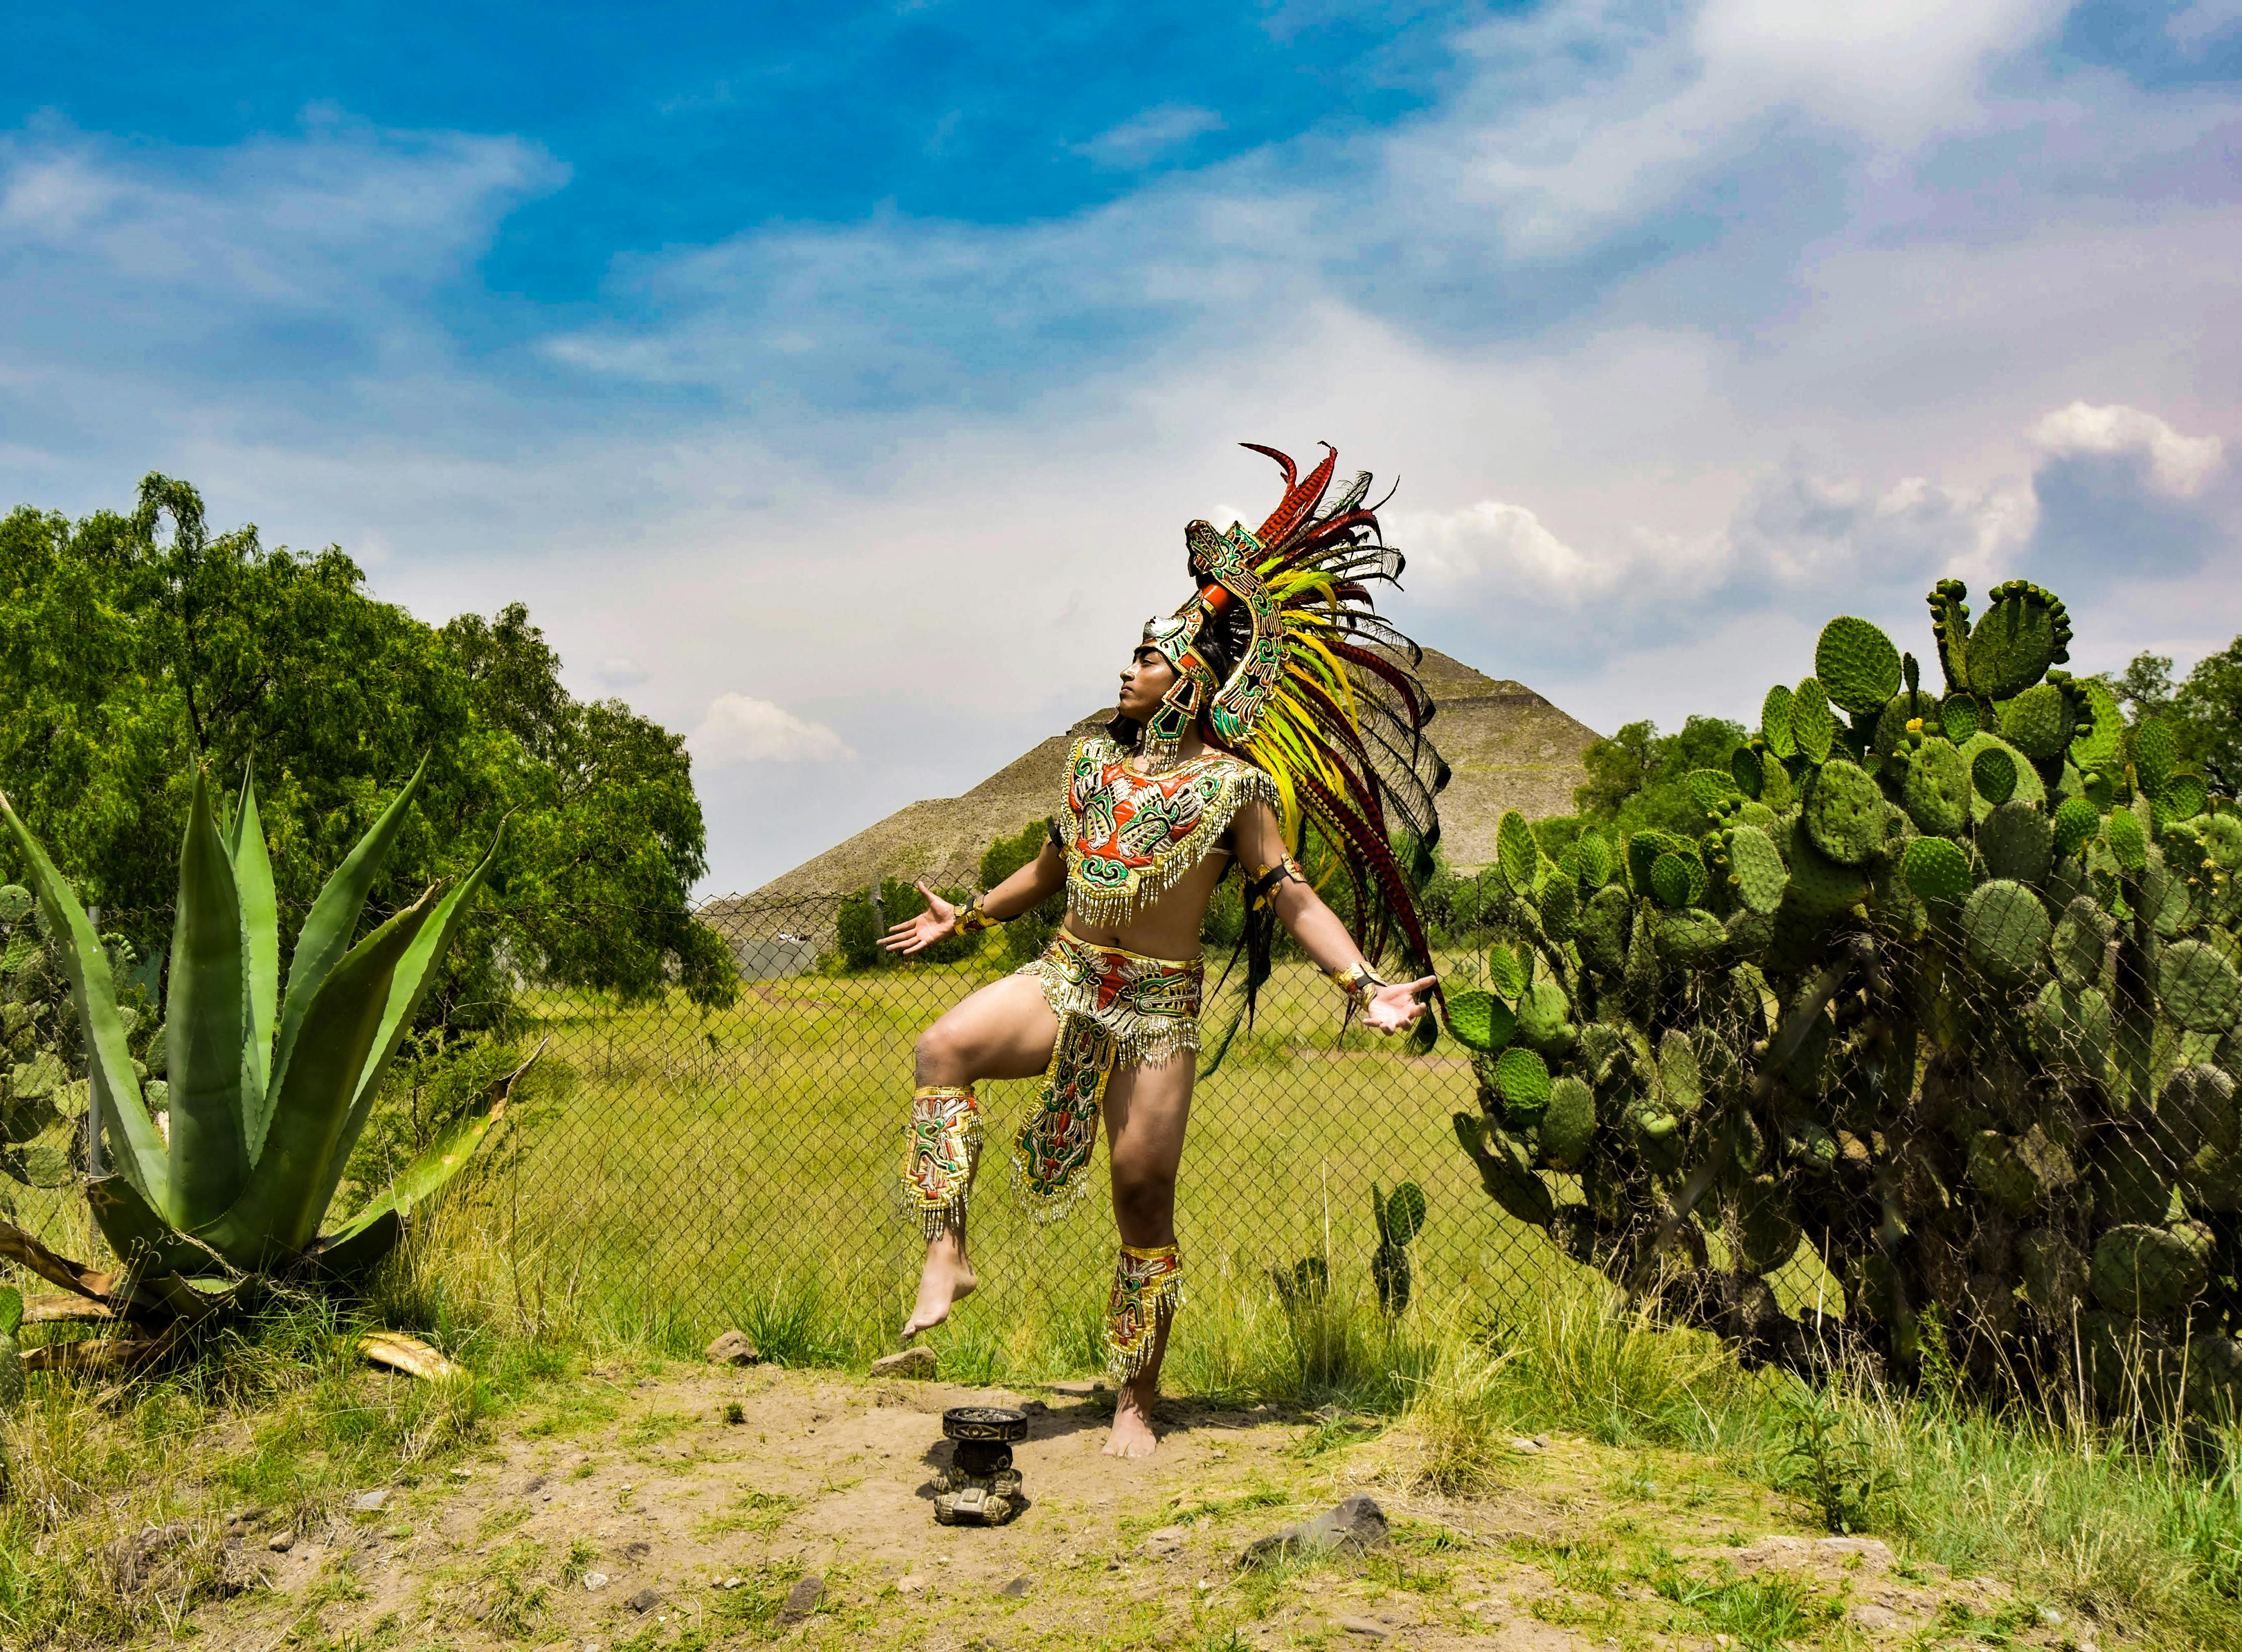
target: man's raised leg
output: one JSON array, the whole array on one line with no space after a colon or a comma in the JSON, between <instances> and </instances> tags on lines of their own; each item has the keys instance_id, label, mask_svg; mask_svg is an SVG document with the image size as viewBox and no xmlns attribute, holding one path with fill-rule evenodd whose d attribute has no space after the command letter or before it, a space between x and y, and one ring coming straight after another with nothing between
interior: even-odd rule
<instances>
[{"instance_id":1,"label":"man's raised leg","mask_svg":"<svg viewBox=\"0 0 2242 1652\"><path fill-rule=\"evenodd\" d=\"M1057 1025L1040 985L1030 977L1010 975L973 993L925 1031L918 1041L910 1152L904 1172L907 1190L925 1221L928 1246L916 1299L901 1334L905 1340L945 1320L954 1304L970 1293L977 1282L966 1247L967 1209L979 1161L982 1130L973 1085L979 1080L1033 1077L1048 1065Z\"/></svg>"}]
</instances>

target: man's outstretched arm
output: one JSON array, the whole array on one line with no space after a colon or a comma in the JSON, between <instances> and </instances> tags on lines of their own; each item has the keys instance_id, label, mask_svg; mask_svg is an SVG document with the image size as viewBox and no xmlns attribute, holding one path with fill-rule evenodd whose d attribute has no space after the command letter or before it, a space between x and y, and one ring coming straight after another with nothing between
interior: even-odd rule
<instances>
[{"instance_id":1,"label":"man's outstretched arm","mask_svg":"<svg viewBox=\"0 0 2242 1652\"><path fill-rule=\"evenodd\" d=\"M1364 1024L1380 1032L1400 1032L1413 1024L1423 1010L1420 995L1436 984L1437 977L1388 984L1375 974L1342 922L1320 898L1286 854L1274 811L1258 802L1240 810L1232 827L1241 870L1251 889L1262 884L1277 917L1323 971L1360 1005Z\"/></svg>"},{"instance_id":2,"label":"man's outstretched arm","mask_svg":"<svg viewBox=\"0 0 2242 1652\"><path fill-rule=\"evenodd\" d=\"M974 932L1014 918L1064 889L1067 865L1054 839L1047 837L1037 857L963 909L940 897L922 879L915 885L929 902L926 912L892 926L880 944L887 950L909 956L949 936Z\"/></svg>"}]
</instances>

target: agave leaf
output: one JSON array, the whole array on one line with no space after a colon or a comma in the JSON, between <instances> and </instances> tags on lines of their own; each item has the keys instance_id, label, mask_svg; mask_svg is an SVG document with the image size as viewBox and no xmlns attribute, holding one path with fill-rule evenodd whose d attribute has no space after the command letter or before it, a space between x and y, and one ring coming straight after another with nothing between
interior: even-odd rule
<instances>
[{"instance_id":1,"label":"agave leaf","mask_svg":"<svg viewBox=\"0 0 2242 1652\"><path fill-rule=\"evenodd\" d=\"M396 968L433 912L437 891L433 889L368 935L328 972L305 1010L293 1052L279 1071L265 1142L240 1196L230 1210L195 1232L238 1267L259 1271L299 1255L310 1242L333 1186L329 1164L381 1020Z\"/></svg>"},{"instance_id":2,"label":"agave leaf","mask_svg":"<svg viewBox=\"0 0 2242 1652\"><path fill-rule=\"evenodd\" d=\"M271 863L249 771L245 769L229 847L240 909L246 966L242 1114L245 1143L261 1143L266 1113L278 990L279 940L276 897Z\"/></svg>"},{"instance_id":3,"label":"agave leaf","mask_svg":"<svg viewBox=\"0 0 2242 1652\"><path fill-rule=\"evenodd\" d=\"M123 1177L106 1174L88 1181L86 1192L92 1214L114 1252L124 1261L127 1273L186 1273L222 1272L225 1265L209 1248L177 1232Z\"/></svg>"},{"instance_id":4,"label":"agave leaf","mask_svg":"<svg viewBox=\"0 0 2242 1652\"><path fill-rule=\"evenodd\" d=\"M350 1112L332 1159L332 1172L339 1182L373 1105L384 1077L436 976L466 912L493 865L504 836L503 821L486 857L458 886L445 896L397 969L381 1027L359 1081Z\"/></svg>"},{"instance_id":5,"label":"agave leaf","mask_svg":"<svg viewBox=\"0 0 2242 1652\"><path fill-rule=\"evenodd\" d=\"M280 1011L278 1039L271 1067L272 1080L258 1127L249 1142L252 1157L260 1154L275 1104L271 1088L285 1083L285 1072L303 1022L322 984L346 953L382 863L393 845L426 769L425 757L402 789L323 886L298 935Z\"/></svg>"},{"instance_id":6,"label":"agave leaf","mask_svg":"<svg viewBox=\"0 0 2242 1652\"><path fill-rule=\"evenodd\" d=\"M224 1212L238 1195L250 1169L240 1107L243 1058L244 933L232 866L212 815L205 775L198 769L182 850L166 1015L171 1120L166 1215L173 1227L187 1231Z\"/></svg>"},{"instance_id":7,"label":"agave leaf","mask_svg":"<svg viewBox=\"0 0 2242 1652\"><path fill-rule=\"evenodd\" d=\"M0 812L30 867L30 877L59 950L85 1035L92 1097L114 1148L116 1168L151 1203L161 1203L168 1178L167 1150L145 1107L118 1011L108 957L77 897L2 794Z\"/></svg>"},{"instance_id":8,"label":"agave leaf","mask_svg":"<svg viewBox=\"0 0 2242 1652\"><path fill-rule=\"evenodd\" d=\"M488 1087L481 1099L452 1121L423 1153L349 1221L321 1239L315 1259L324 1271L342 1275L361 1273L386 1254L400 1236L403 1218L472 1161L504 1118L514 1085L545 1051L542 1041L523 1063Z\"/></svg>"}]
</instances>

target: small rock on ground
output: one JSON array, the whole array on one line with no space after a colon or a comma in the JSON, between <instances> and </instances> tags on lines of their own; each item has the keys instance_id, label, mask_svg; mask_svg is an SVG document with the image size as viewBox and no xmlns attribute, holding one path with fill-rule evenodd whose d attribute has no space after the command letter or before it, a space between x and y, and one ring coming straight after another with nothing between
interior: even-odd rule
<instances>
[{"instance_id":1,"label":"small rock on ground","mask_svg":"<svg viewBox=\"0 0 2242 1652\"><path fill-rule=\"evenodd\" d=\"M1157 1529L1146 1534L1138 1547L1148 1555L1165 1558L1179 1552L1187 1546L1188 1534L1184 1527L1170 1526Z\"/></svg>"},{"instance_id":2,"label":"small rock on ground","mask_svg":"<svg viewBox=\"0 0 2242 1652\"><path fill-rule=\"evenodd\" d=\"M814 1613L822 1597L824 1581L820 1575L806 1575L794 1584L779 1615L778 1622L784 1627L802 1622Z\"/></svg>"},{"instance_id":3,"label":"small rock on ground","mask_svg":"<svg viewBox=\"0 0 2242 1652\"><path fill-rule=\"evenodd\" d=\"M607 1575L595 1570L585 1572L581 1579L582 1587L588 1592L595 1592L608 1586L611 1581Z\"/></svg>"},{"instance_id":4,"label":"small rock on ground","mask_svg":"<svg viewBox=\"0 0 2242 1652\"><path fill-rule=\"evenodd\" d=\"M292 1532L285 1530L273 1534L267 1541L268 1549L277 1554L288 1552L295 1545L296 1538Z\"/></svg>"},{"instance_id":5,"label":"small rock on ground","mask_svg":"<svg viewBox=\"0 0 2242 1652\"><path fill-rule=\"evenodd\" d=\"M1003 1597L1013 1599L1024 1598L1030 1588L1030 1581L1026 1575L1014 1577L1000 1588L997 1593Z\"/></svg>"},{"instance_id":6,"label":"small rock on ground","mask_svg":"<svg viewBox=\"0 0 2242 1652\"><path fill-rule=\"evenodd\" d=\"M709 1343L704 1352L706 1359L712 1363L741 1367L753 1366L760 1363L761 1355L750 1338L736 1328L723 1333Z\"/></svg>"},{"instance_id":7,"label":"small rock on ground","mask_svg":"<svg viewBox=\"0 0 2242 1652\"><path fill-rule=\"evenodd\" d=\"M650 1611L659 1603L660 1596L653 1588L646 1588L629 1598L625 1604L634 1612L641 1615Z\"/></svg>"},{"instance_id":8,"label":"small rock on ground","mask_svg":"<svg viewBox=\"0 0 2242 1652\"><path fill-rule=\"evenodd\" d=\"M1290 1555L1325 1554L1345 1548L1359 1552L1386 1543L1388 1528L1381 1509L1369 1495L1359 1494L1347 1498L1332 1509L1253 1541L1239 1557L1239 1566L1264 1564Z\"/></svg>"},{"instance_id":9,"label":"small rock on ground","mask_svg":"<svg viewBox=\"0 0 2242 1652\"><path fill-rule=\"evenodd\" d=\"M1387 1637L1390 1632L1386 1627L1370 1620L1354 1616L1340 1616L1334 1620L1336 1626L1347 1633L1369 1638L1381 1640Z\"/></svg>"},{"instance_id":10,"label":"small rock on ground","mask_svg":"<svg viewBox=\"0 0 2242 1652\"><path fill-rule=\"evenodd\" d=\"M936 1356L932 1350L925 1347L913 1347L880 1358L872 1363L869 1373L872 1378L932 1379L936 1373Z\"/></svg>"},{"instance_id":11,"label":"small rock on ground","mask_svg":"<svg viewBox=\"0 0 2242 1652\"><path fill-rule=\"evenodd\" d=\"M361 1493L352 1499L352 1507L355 1512L374 1512L384 1508L391 1494L389 1488L382 1487Z\"/></svg>"}]
</instances>

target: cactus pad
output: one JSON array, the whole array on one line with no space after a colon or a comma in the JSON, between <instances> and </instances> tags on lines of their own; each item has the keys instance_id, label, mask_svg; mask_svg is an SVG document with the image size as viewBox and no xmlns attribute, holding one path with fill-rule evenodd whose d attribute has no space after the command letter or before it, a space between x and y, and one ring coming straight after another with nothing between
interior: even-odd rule
<instances>
[{"instance_id":1,"label":"cactus pad","mask_svg":"<svg viewBox=\"0 0 2242 1652\"><path fill-rule=\"evenodd\" d=\"M1718 917L1700 907L1664 913L1658 918L1654 941L1661 963L1671 968L1693 971L1708 970L1720 963L1728 931Z\"/></svg>"},{"instance_id":2,"label":"cactus pad","mask_svg":"<svg viewBox=\"0 0 2242 1652\"><path fill-rule=\"evenodd\" d=\"M2190 938L2164 947L2158 968L2158 988L2166 1011L2184 1031L2200 1033L2220 1032L2232 1027L2242 1011L2242 980L2231 962L2209 942Z\"/></svg>"},{"instance_id":3,"label":"cactus pad","mask_svg":"<svg viewBox=\"0 0 2242 1652\"><path fill-rule=\"evenodd\" d=\"M1789 874L1779 851L1766 833L1752 826L1737 826L1729 833L1728 849L1730 863L1729 879L1742 904L1754 913L1772 914L1780 904L1788 886Z\"/></svg>"},{"instance_id":4,"label":"cactus pad","mask_svg":"<svg viewBox=\"0 0 2242 1652\"><path fill-rule=\"evenodd\" d=\"M1996 807L1977 829L1977 843L1990 876L2037 885L2046 880L2053 863L2052 826L2044 814L2030 805L2012 801Z\"/></svg>"},{"instance_id":5,"label":"cactus pad","mask_svg":"<svg viewBox=\"0 0 2242 1652\"><path fill-rule=\"evenodd\" d=\"M2162 789L2173 773L2178 762L2177 743L2169 725L2158 717L2145 717L2131 732L2132 760L2139 789L2152 795Z\"/></svg>"},{"instance_id":6,"label":"cactus pad","mask_svg":"<svg viewBox=\"0 0 2242 1652\"><path fill-rule=\"evenodd\" d=\"M1989 720L1985 710L1973 696L1963 693L1949 695L1939 706L1938 725L1950 742L1959 744L1975 736L1987 727Z\"/></svg>"},{"instance_id":7,"label":"cactus pad","mask_svg":"<svg viewBox=\"0 0 2242 1652\"><path fill-rule=\"evenodd\" d=\"M1769 689L1763 702L1761 725L1761 738L1768 749L1777 760L1796 755L1798 750L1792 729L1793 695L1789 688L1779 684Z\"/></svg>"},{"instance_id":8,"label":"cactus pad","mask_svg":"<svg viewBox=\"0 0 2242 1652\"><path fill-rule=\"evenodd\" d=\"M24 1306L21 1293L14 1286L0 1286L0 1337L13 1339L19 1333L23 1320Z\"/></svg>"},{"instance_id":9,"label":"cactus pad","mask_svg":"<svg viewBox=\"0 0 2242 1652\"><path fill-rule=\"evenodd\" d=\"M1624 890L1614 884L1606 884L1590 899L1576 928L1576 940L1584 964L1605 975L1617 977L1625 969L1628 935L1632 920L1632 905Z\"/></svg>"},{"instance_id":10,"label":"cactus pad","mask_svg":"<svg viewBox=\"0 0 2242 1652\"><path fill-rule=\"evenodd\" d=\"M1578 1033L1571 1020L1571 1005L1561 986L1554 980L1546 978L1534 983L1518 1002L1515 1036L1517 1042L1551 1058L1560 1058L1572 1048Z\"/></svg>"},{"instance_id":11,"label":"cactus pad","mask_svg":"<svg viewBox=\"0 0 2242 1652\"><path fill-rule=\"evenodd\" d=\"M2096 1217L2106 1222L2161 1224L2168 1213L2177 1169L2145 1134L2128 1128L2111 1133L2096 1145L2092 1162Z\"/></svg>"},{"instance_id":12,"label":"cactus pad","mask_svg":"<svg viewBox=\"0 0 2242 1652\"><path fill-rule=\"evenodd\" d=\"M1749 744L1737 747L1729 756L1729 774L1740 794L1749 799L1759 799L1765 783L1765 766L1774 759L1763 759L1759 750Z\"/></svg>"},{"instance_id":13,"label":"cactus pad","mask_svg":"<svg viewBox=\"0 0 2242 1652\"><path fill-rule=\"evenodd\" d=\"M2080 796L2065 798L2058 807L2054 816L2052 848L2057 857L2068 858L2079 853L2084 843L2097 835L2100 829L2100 817L2091 802Z\"/></svg>"},{"instance_id":14,"label":"cactus pad","mask_svg":"<svg viewBox=\"0 0 2242 1652\"><path fill-rule=\"evenodd\" d=\"M2017 1254L2027 1300L2042 1313L2059 1321L2067 1320L2085 1293L2088 1273L2086 1257L2058 1232L2039 1227L2026 1233L2017 1243Z\"/></svg>"},{"instance_id":15,"label":"cactus pad","mask_svg":"<svg viewBox=\"0 0 2242 1652\"><path fill-rule=\"evenodd\" d=\"M1937 737L1927 740L1910 762L1902 788L1902 802L1918 829L1928 835L1949 837L1959 836L1970 823L1972 794L1970 768L1954 742Z\"/></svg>"},{"instance_id":16,"label":"cactus pad","mask_svg":"<svg viewBox=\"0 0 2242 1652\"><path fill-rule=\"evenodd\" d=\"M1960 904L1970 896L1971 871L1968 853L1958 844L1945 836L1926 836L1910 841L1902 863L1903 876L1911 892L1928 905L1952 907Z\"/></svg>"},{"instance_id":17,"label":"cactus pad","mask_svg":"<svg viewBox=\"0 0 2242 1652\"><path fill-rule=\"evenodd\" d=\"M1664 1110L1683 1118L1693 1116L1702 1108L1705 1098L1702 1071L1696 1051L1687 1034L1677 1029L1668 1029L1661 1037L1656 1054L1657 1096Z\"/></svg>"},{"instance_id":18,"label":"cactus pad","mask_svg":"<svg viewBox=\"0 0 2242 1652\"><path fill-rule=\"evenodd\" d=\"M1464 991L1446 995L1449 1032L1469 1049L1488 1053L1500 1050L1507 1044L1514 1029L1514 1017L1510 1009L1487 991Z\"/></svg>"},{"instance_id":19,"label":"cactus pad","mask_svg":"<svg viewBox=\"0 0 2242 1652\"><path fill-rule=\"evenodd\" d=\"M1552 1085L1549 1099L1541 1118L1540 1138L1543 1158L1551 1167L1561 1171L1577 1170L1588 1157L1596 1125L1594 1097L1586 1082L1570 1075L1557 1078Z\"/></svg>"},{"instance_id":20,"label":"cactus pad","mask_svg":"<svg viewBox=\"0 0 2242 1652\"><path fill-rule=\"evenodd\" d=\"M1863 866L1883 847L1885 833L1886 802L1874 779L1853 762L1841 758L1827 762L1809 780L1801 818L1816 847L1828 858L1843 866Z\"/></svg>"},{"instance_id":21,"label":"cactus pad","mask_svg":"<svg viewBox=\"0 0 2242 1652\"><path fill-rule=\"evenodd\" d=\"M1539 847L1527 822L1518 810L1506 810L1499 822L1497 837L1497 864L1503 881L1514 893L1522 897L1531 894L1540 857Z\"/></svg>"},{"instance_id":22,"label":"cactus pad","mask_svg":"<svg viewBox=\"0 0 2242 1652\"><path fill-rule=\"evenodd\" d=\"M1819 682L1809 676L1793 691L1790 715L1791 738L1797 752L1816 764L1826 761L1836 740L1836 724L1829 702Z\"/></svg>"},{"instance_id":23,"label":"cactus pad","mask_svg":"<svg viewBox=\"0 0 2242 1652\"><path fill-rule=\"evenodd\" d=\"M1474 1162L1484 1188L1507 1212L1520 1220L1547 1228L1555 1205L1541 1179L1529 1168L1504 1132L1488 1129L1483 1118L1460 1111L1451 1118L1460 1144Z\"/></svg>"},{"instance_id":24,"label":"cactus pad","mask_svg":"<svg viewBox=\"0 0 2242 1652\"><path fill-rule=\"evenodd\" d=\"M1614 859L1610 842L1601 832L1584 832L1574 846L1579 858L1581 879L1590 890L1599 890L1610 880L1614 868Z\"/></svg>"},{"instance_id":25,"label":"cactus pad","mask_svg":"<svg viewBox=\"0 0 2242 1652\"><path fill-rule=\"evenodd\" d=\"M1711 817L1725 812L1724 806L1732 801L1741 801L1742 794L1734 775L1728 769L1701 769L1689 771L1682 779L1683 789L1698 809Z\"/></svg>"},{"instance_id":26,"label":"cactus pad","mask_svg":"<svg viewBox=\"0 0 2242 1652\"><path fill-rule=\"evenodd\" d=\"M2159 1091L2156 1105L2159 1139L2178 1159L2190 1158L2205 1147L2223 1157L2242 1147L2242 1117L2238 1117L2235 1081L2219 1067L2198 1064L2178 1067Z\"/></svg>"},{"instance_id":27,"label":"cactus pad","mask_svg":"<svg viewBox=\"0 0 2242 1652\"><path fill-rule=\"evenodd\" d=\"M33 898L29 890L20 884L0 885L0 923L14 924L23 919L31 910Z\"/></svg>"},{"instance_id":28,"label":"cactus pad","mask_svg":"<svg viewBox=\"0 0 2242 1652\"><path fill-rule=\"evenodd\" d=\"M1970 1143L1966 1170L1969 1180L2011 1216L2021 1218L2030 1214L2039 1203L2043 1192L2039 1180L2017 1152L2015 1141L1997 1130L1978 1131Z\"/></svg>"},{"instance_id":29,"label":"cactus pad","mask_svg":"<svg viewBox=\"0 0 2242 1652\"><path fill-rule=\"evenodd\" d=\"M2148 840L2138 817L2131 809L2120 808L2111 810L2104 825L2104 836L2112 857L2122 871L2138 875L2146 869Z\"/></svg>"},{"instance_id":30,"label":"cactus pad","mask_svg":"<svg viewBox=\"0 0 2242 1652\"><path fill-rule=\"evenodd\" d=\"M1850 909L1867 898L1869 881L1862 870L1835 863L1821 853L1803 829L1793 833L1790 849L1790 901L1805 913L1826 917Z\"/></svg>"},{"instance_id":31,"label":"cactus pad","mask_svg":"<svg viewBox=\"0 0 2242 1652\"><path fill-rule=\"evenodd\" d=\"M2175 1312L2199 1296L2209 1279L2206 1247L2197 1235L2146 1224L2123 1224L2104 1233L2093 1249L2089 1279L2094 1299L2112 1313L2131 1318L2159 1318Z\"/></svg>"},{"instance_id":32,"label":"cactus pad","mask_svg":"<svg viewBox=\"0 0 2242 1652\"><path fill-rule=\"evenodd\" d=\"M2063 605L2040 588L2018 581L1989 594L1989 606L1970 633L1967 651L1969 684L1974 692L1993 701L2010 699L2041 680L2050 666L2064 661L2071 632Z\"/></svg>"},{"instance_id":33,"label":"cactus pad","mask_svg":"<svg viewBox=\"0 0 2242 1652\"><path fill-rule=\"evenodd\" d=\"M1896 647L1881 629L1867 621L1843 615L1829 622L1821 634L1815 654L1816 675L1832 702L1850 714L1860 715L1878 711L1900 690L1902 678L1901 659Z\"/></svg>"},{"instance_id":34,"label":"cactus pad","mask_svg":"<svg viewBox=\"0 0 2242 1652\"><path fill-rule=\"evenodd\" d=\"M2046 789L2038 773L2024 756L1991 733L1981 733L1963 742L1958 749L1964 762L1970 766L1976 795L1971 805L1973 820L1982 822L1997 804L1989 796L1975 787L1977 763L1983 754L1997 750L2005 755L2015 776L2008 795L1999 802L2013 800L2041 807L2046 803Z\"/></svg>"},{"instance_id":35,"label":"cactus pad","mask_svg":"<svg viewBox=\"0 0 2242 1652\"><path fill-rule=\"evenodd\" d=\"M2111 1011L2106 997L2093 985L2075 986L2058 981L2046 984L2033 1005L2031 1019L2032 1032L2048 1058L2064 1071L2085 1078L2101 1078L2111 1037Z\"/></svg>"},{"instance_id":36,"label":"cactus pad","mask_svg":"<svg viewBox=\"0 0 2242 1652\"><path fill-rule=\"evenodd\" d=\"M1740 1188L1728 1231L1728 1239L1738 1263L1748 1271L1762 1274L1777 1270L1794 1255L1803 1235L1790 1196L1782 1183L1771 1178L1751 1178Z\"/></svg>"},{"instance_id":37,"label":"cactus pad","mask_svg":"<svg viewBox=\"0 0 2242 1652\"><path fill-rule=\"evenodd\" d=\"M1661 904L1670 909L1682 909L1692 904L1693 886L1696 881L1691 875L1690 859L1670 850L1661 851L1653 865L1649 890Z\"/></svg>"},{"instance_id":38,"label":"cactus pad","mask_svg":"<svg viewBox=\"0 0 2242 1652\"><path fill-rule=\"evenodd\" d=\"M1491 947L1487 957L1487 978L1490 990L1503 998L1514 1002L1525 993L1529 984L1528 973L1518 953L1499 944Z\"/></svg>"},{"instance_id":39,"label":"cactus pad","mask_svg":"<svg viewBox=\"0 0 2242 1652\"><path fill-rule=\"evenodd\" d=\"M2156 795L2154 801L2159 821L2190 821L2201 815L2208 802L2209 796L2205 782L2200 775L2185 771L2172 775Z\"/></svg>"},{"instance_id":40,"label":"cactus pad","mask_svg":"<svg viewBox=\"0 0 2242 1652\"><path fill-rule=\"evenodd\" d=\"M1494 1063L1494 1085L1507 1116L1514 1119L1540 1116L1549 1098L1552 1080L1543 1058L1530 1051L1513 1046L1504 1051Z\"/></svg>"},{"instance_id":41,"label":"cactus pad","mask_svg":"<svg viewBox=\"0 0 2242 1652\"><path fill-rule=\"evenodd\" d=\"M2051 934L2052 925L2037 895L2030 888L2010 880L1992 880L1973 891L1962 912L1962 932L1970 961L1989 981L2010 989L2026 984L2038 970L2041 954Z\"/></svg>"},{"instance_id":42,"label":"cactus pad","mask_svg":"<svg viewBox=\"0 0 2242 1652\"><path fill-rule=\"evenodd\" d=\"M2006 749L1996 746L1979 750L1971 766L1972 786L1978 797L1994 809L2007 804L2014 795L2018 779L2016 762Z\"/></svg>"},{"instance_id":43,"label":"cactus pad","mask_svg":"<svg viewBox=\"0 0 2242 1652\"><path fill-rule=\"evenodd\" d=\"M2024 690L2006 704L2000 715L2000 730L2004 739L2034 762L2047 762L2063 759L2074 735L2074 716L2071 699L2058 684L2044 682Z\"/></svg>"}]
</instances>

